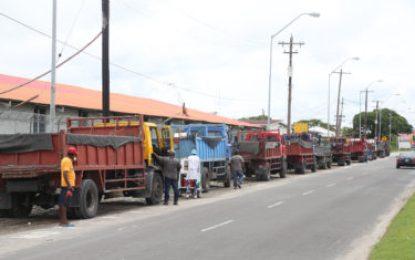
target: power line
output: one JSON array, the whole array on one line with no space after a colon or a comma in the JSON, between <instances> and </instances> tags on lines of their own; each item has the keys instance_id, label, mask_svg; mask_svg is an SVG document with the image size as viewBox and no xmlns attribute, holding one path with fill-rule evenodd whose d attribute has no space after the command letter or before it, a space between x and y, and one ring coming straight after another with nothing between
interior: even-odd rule
<instances>
[{"instance_id":1,"label":"power line","mask_svg":"<svg viewBox=\"0 0 415 260\"><path fill-rule=\"evenodd\" d=\"M174 86L185 91L198 94L203 96L212 98L217 99L218 97L214 95L207 92L199 91L192 88L186 87L177 86L177 84L171 82L167 82L159 80L153 77L131 69L117 63L111 62L110 65L130 73L137 75L155 83L165 86L170 87ZM5 14L0 12L0 16L4 16L3 17L21 25L26 28L48 38L52 38L50 35L27 24ZM247 99L240 99L224 97L221 97L222 100L237 102L245 102L243 103L252 102L254 101ZM58 39L57 38L57 42L58 42L75 50L81 50L75 46ZM98 60L102 60L102 58L94 54L90 53L86 51L80 51L84 54ZM263 102L253 102L259 104ZM36 80L35 78L31 83Z\"/></svg>"},{"instance_id":2,"label":"power line","mask_svg":"<svg viewBox=\"0 0 415 260\"><path fill-rule=\"evenodd\" d=\"M2 95L10 92L25 86L43 77L51 72L51 70L49 70L23 83L13 87L0 92L0 95ZM60 67L78 55L84 50L87 48L101 36L102 32L99 32L96 36L83 47L73 54L57 65L56 68L58 68Z\"/></svg>"}]
</instances>

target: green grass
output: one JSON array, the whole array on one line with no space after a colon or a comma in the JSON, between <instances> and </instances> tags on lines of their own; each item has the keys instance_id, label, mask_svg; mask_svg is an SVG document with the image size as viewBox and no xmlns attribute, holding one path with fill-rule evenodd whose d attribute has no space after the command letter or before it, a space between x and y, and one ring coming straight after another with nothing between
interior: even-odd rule
<instances>
[{"instance_id":1,"label":"green grass","mask_svg":"<svg viewBox=\"0 0 415 260\"><path fill-rule=\"evenodd\" d=\"M370 260L390 260L395 259L410 260L415 259L415 195L409 199L407 203L391 223L386 233L379 243L374 248L370 256Z\"/></svg>"}]
</instances>

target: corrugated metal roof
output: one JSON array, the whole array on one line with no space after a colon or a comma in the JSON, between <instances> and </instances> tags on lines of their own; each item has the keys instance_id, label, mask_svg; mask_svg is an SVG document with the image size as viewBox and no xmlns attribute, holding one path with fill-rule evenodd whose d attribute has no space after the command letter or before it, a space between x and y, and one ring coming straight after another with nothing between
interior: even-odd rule
<instances>
[{"instance_id":1,"label":"corrugated metal roof","mask_svg":"<svg viewBox=\"0 0 415 260\"><path fill-rule=\"evenodd\" d=\"M213 123L222 123L239 126L256 127L256 125L200 111L193 109L187 108L187 115L183 114L183 108L179 106L151 99L126 95L124 94L112 93L110 97L110 110L113 112L133 114L142 114L150 116L173 118L193 121L197 121ZM61 106L65 106L100 111L102 102L101 91L97 91L91 89L63 84L56 84L56 105ZM34 103L48 105L50 102L50 83L43 81L35 81L23 87L4 94L0 95L0 99L22 101L27 100L36 95L40 95L30 103ZM0 92L23 83L29 79L7 75L0 74Z\"/></svg>"}]
</instances>

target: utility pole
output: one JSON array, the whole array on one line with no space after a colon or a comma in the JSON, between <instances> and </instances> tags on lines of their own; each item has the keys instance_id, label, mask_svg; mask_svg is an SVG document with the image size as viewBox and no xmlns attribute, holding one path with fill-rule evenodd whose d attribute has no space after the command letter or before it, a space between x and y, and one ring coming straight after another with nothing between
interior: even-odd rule
<instances>
[{"instance_id":1,"label":"utility pole","mask_svg":"<svg viewBox=\"0 0 415 260\"><path fill-rule=\"evenodd\" d=\"M367 133L368 117L368 94L369 92L373 92L374 91L369 91L369 90L367 87L365 91L365 118L364 122L365 120L364 127L364 136L365 140L367 137Z\"/></svg>"},{"instance_id":2,"label":"utility pole","mask_svg":"<svg viewBox=\"0 0 415 260\"><path fill-rule=\"evenodd\" d=\"M379 102L378 100L374 102L376 102L376 110L375 125L375 140L379 140L379 135L378 137L379 130L378 132L379 124L379 120L378 122L379 116Z\"/></svg>"},{"instance_id":3,"label":"utility pole","mask_svg":"<svg viewBox=\"0 0 415 260\"><path fill-rule=\"evenodd\" d=\"M291 133L291 112L292 92L292 76L293 72L292 63L292 58L293 54L297 54L298 52L297 51L293 51L293 46L296 45L300 46L300 47L306 43L302 42L294 42L293 36L291 34L290 41L288 42L280 42L278 43L284 47L285 45L289 45L289 51L284 51L285 54L289 54L289 61L288 74L289 78L288 85L288 103L287 124L288 128L287 130L287 134L290 135Z\"/></svg>"},{"instance_id":4,"label":"utility pole","mask_svg":"<svg viewBox=\"0 0 415 260\"><path fill-rule=\"evenodd\" d=\"M55 95L56 89L55 91L56 85L56 41L57 35L56 37L57 17L57 0L53 0L53 4L52 25L52 52L51 57L52 55L51 66L51 77L50 98L50 107L49 128L50 132L54 132L54 123L56 114L55 105Z\"/></svg>"},{"instance_id":5,"label":"utility pole","mask_svg":"<svg viewBox=\"0 0 415 260\"><path fill-rule=\"evenodd\" d=\"M109 0L102 0L102 112L104 117L109 116L110 108L110 82L109 59Z\"/></svg>"},{"instance_id":6,"label":"utility pole","mask_svg":"<svg viewBox=\"0 0 415 260\"><path fill-rule=\"evenodd\" d=\"M392 112L389 112L389 142L391 142L392 138Z\"/></svg>"},{"instance_id":7,"label":"utility pole","mask_svg":"<svg viewBox=\"0 0 415 260\"><path fill-rule=\"evenodd\" d=\"M340 135L340 104L341 90L342 78L344 74L350 74L352 73L344 72L342 68L341 68L339 72L332 72L334 73L338 73L339 75L338 91L337 100L336 117L336 137L339 137Z\"/></svg>"},{"instance_id":8,"label":"utility pole","mask_svg":"<svg viewBox=\"0 0 415 260\"><path fill-rule=\"evenodd\" d=\"M342 96L341 103L341 109L339 119L339 127L340 131L339 132L341 136L342 134L342 133L341 129L343 116L344 103L344 99Z\"/></svg>"}]
</instances>

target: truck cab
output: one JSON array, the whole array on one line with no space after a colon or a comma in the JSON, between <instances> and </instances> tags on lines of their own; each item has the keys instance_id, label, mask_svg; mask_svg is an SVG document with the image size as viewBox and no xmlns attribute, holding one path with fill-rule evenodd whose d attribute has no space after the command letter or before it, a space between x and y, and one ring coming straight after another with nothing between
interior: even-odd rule
<instances>
[{"instance_id":1,"label":"truck cab","mask_svg":"<svg viewBox=\"0 0 415 260\"><path fill-rule=\"evenodd\" d=\"M170 126L166 125L158 125L154 123L146 122L144 124L144 149L145 147L144 154L144 158L148 166L149 165L154 165L152 155L154 152L162 156L166 156L168 151L174 151L174 141L172 131Z\"/></svg>"}]
</instances>

